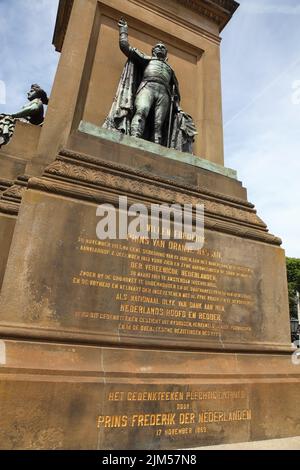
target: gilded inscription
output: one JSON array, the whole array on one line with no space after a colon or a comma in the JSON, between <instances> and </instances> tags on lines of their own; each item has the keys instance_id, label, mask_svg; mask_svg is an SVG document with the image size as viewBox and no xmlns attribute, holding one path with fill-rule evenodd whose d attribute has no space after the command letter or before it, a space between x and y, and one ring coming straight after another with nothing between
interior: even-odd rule
<instances>
[{"instance_id":1,"label":"gilded inscription","mask_svg":"<svg viewBox=\"0 0 300 470\"><path fill-rule=\"evenodd\" d=\"M116 389L110 390L106 396L106 408L110 412L97 416L97 429L115 430L120 428L153 429L155 436L175 436L208 433L214 430L216 426L229 426L233 423L246 423L252 420L252 410L249 406L249 397L246 389L240 388L223 389L219 388L189 389L178 387L172 390L153 388L148 390ZM114 406L119 410L118 414L113 413Z\"/></svg>"},{"instance_id":2,"label":"gilded inscription","mask_svg":"<svg viewBox=\"0 0 300 470\"><path fill-rule=\"evenodd\" d=\"M237 286L241 282L251 282L254 275L252 268L224 262L221 251L204 248L192 254L187 251L184 243L164 240L151 240L145 239L133 240L129 243L111 240L107 241L81 238L78 241L78 249L82 254L105 255L106 261L98 266L107 266L107 257L111 257L112 263L119 259L124 268L124 260L127 268L115 273L102 271L82 270L73 276L72 285L108 290L108 294L115 302L114 311L77 311L73 313L77 319L82 319L118 322L119 331L149 335L171 335L181 337L187 336L212 338L219 337L224 332L229 331L234 334L250 334L252 330L251 324L229 321L227 313L234 306L250 309L254 306L254 297L252 291L227 290L224 286L223 279L237 279Z\"/></svg>"}]
</instances>

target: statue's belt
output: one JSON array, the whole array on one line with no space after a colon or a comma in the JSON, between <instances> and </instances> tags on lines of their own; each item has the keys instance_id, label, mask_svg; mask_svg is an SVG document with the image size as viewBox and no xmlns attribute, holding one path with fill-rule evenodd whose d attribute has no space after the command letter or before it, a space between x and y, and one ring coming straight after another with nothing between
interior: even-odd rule
<instances>
[{"instance_id":1,"label":"statue's belt","mask_svg":"<svg viewBox=\"0 0 300 470\"><path fill-rule=\"evenodd\" d=\"M163 80L156 77L150 77L148 78L144 78L141 83L138 89L137 94L149 83L157 83L163 85L165 88L170 97L171 97L171 92L169 84L168 84L164 81Z\"/></svg>"}]
</instances>

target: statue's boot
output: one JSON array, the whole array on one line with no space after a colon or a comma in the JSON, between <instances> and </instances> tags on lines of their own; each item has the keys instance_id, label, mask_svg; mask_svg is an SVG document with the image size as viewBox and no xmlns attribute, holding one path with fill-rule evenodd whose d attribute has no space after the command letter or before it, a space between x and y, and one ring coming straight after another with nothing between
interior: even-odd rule
<instances>
[{"instance_id":1,"label":"statue's boot","mask_svg":"<svg viewBox=\"0 0 300 470\"><path fill-rule=\"evenodd\" d=\"M142 116L138 114L136 114L133 119L131 125L131 136L139 138L142 138L144 132L146 121L146 119Z\"/></svg>"}]
</instances>

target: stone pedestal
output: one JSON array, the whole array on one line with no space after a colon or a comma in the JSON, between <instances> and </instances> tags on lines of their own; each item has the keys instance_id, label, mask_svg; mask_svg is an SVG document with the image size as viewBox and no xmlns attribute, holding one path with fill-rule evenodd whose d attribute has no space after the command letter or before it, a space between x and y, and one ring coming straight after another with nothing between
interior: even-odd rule
<instances>
[{"instance_id":1,"label":"stone pedestal","mask_svg":"<svg viewBox=\"0 0 300 470\"><path fill-rule=\"evenodd\" d=\"M19 121L16 122L15 131L13 137L8 145L4 146L0 149L0 184L4 180L14 181L18 176L24 174L26 171L26 166L34 156L37 149L40 136L42 131L42 127L33 125Z\"/></svg>"},{"instance_id":2,"label":"stone pedestal","mask_svg":"<svg viewBox=\"0 0 300 470\"><path fill-rule=\"evenodd\" d=\"M19 177L15 181L5 180L2 181L3 190L0 194L0 244L1 248L0 255L0 292L5 271L10 248L18 213L23 193L27 187L28 177L24 175Z\"/></svg>"},{"instance_id":3,"label":"stone pedestal","mask_svg":"<svg viewBox=\"0 0 300 470\"><path fill-rule=\"evenodd\" d=\"M2 399L0 405L1 414L0 449L93 449L169 449L190 448L216 444L253 441L292 436L299 433L299 380L288 354L275 354L174 351L170 350L113 348L57 343L21 341L5 341L0 344L2 360L0 388Z\"/></svg>"},{"instance_id":4,"label":"stone pedestal","mask_svg":"<svg viewBox=\"0 0 300 470\"><path fill-rule=\"evenodd\" d=\"M162 156L158 146L155 154L122 143L78 132L72 136L73 147L82 151L63 150L41 177L30 179L22 201L2 290L0 330L3 338L1 378L3 415L2 448L83 449L169 449L285 437L298 435L300 373L292 360L284 253L280 246L280 240L269 233L253 207L247 200L245 190L234 177L209 170ZM205 246L193 254L186 251L184 243L171 241L97 240L97 205L104 202L117 206L118 195L127 196L129 203L205 203ZM141 162L142 169L136 169L136 159ZM179 178L185 174L186 184Z\"/></svg>"}]
</instances>

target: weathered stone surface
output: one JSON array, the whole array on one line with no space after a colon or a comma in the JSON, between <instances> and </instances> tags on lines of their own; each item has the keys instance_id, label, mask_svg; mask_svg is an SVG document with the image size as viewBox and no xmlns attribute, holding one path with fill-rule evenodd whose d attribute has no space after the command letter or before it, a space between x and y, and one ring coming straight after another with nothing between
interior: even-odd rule
<instances>
[{"instance_id":1,"label":"weathered stone surface","mask_svg":"<svg viewBox=\"0 0 300 470\"><path fill-rule=\"evenodd\" d=\"M206 450L212 451L219 450L223 451L230 450L244 450L248 451L267 450L300 450L300 438L299 436L293 437L277 439L271 439L260 441L255 441L243 443L238 443L221 445L211 446L207 446L204 448L197 448L196 450Z\"/></svg>"},{"instance_id":2,"label":"weathered stone surface","mask_svg":"<svg viewBox=\"0 0 300 470\"><path fill-rule=\"evenodd\" d=\"M3 341L1 345L2 366L0 370L1 412L0 449L171 449L287 437L299 434L300 411L299 384L299 366L293 365L290 355L278 354L274 355L164 351L114 348L14 341Z\"/></svg>"},{"instance_id":3,"label":"weathered stone surface","mask_svg":"<svg viewBox=\"0 0 300 470\"><path fill-rule=\"evenodd\" d=\"M0 291L2 284L4 275L6 268L10 248L15 226L16 220L16 216L8 213L6 214L0 212L0 244L1 248L0 255ZM6 209L8 209L8 205L6 205ZM1 207L1 200L0 202L0 209Z\"/></svg>"},{"instance_id":4,"label":"weathered stone surface","mask_svg":"<svg viewBox=\"0 0 300 470\"><path fill-rule=\"evenodd\" d=\"M14 181L9 181L3 180L3 191L0 195L0 244L1 248L0 253L0 290L1 290L4 274L6 269L7 261L12 240L16 221L22 197L23 193L27 187L28 177L24 175L18 178Z\"/></svg>"},{"instance_id":5,"label":"weathered stone surface","mask_svg":"<svg viewBox=\"0 0 300 470\"><path fill-rule=\"evenodd\" d=\"M26 334L28 328L34 337L73 339L90 342L157 346L161 347L260 350L290 350L285 263L284 253L278 246L281 241L268 233L265 225L248 202L235 199L235 205L226 197L193 187L154 177L145 172L137 173L119 166L90 157L63 151L56 161L48 167L43 178L34 178L29 181L29 190L25 192L3 287L0 332ZM148 208L150 203L205 203L205 242L203 250L193 253L187 252L184 241L145 240L141 242L130 240L99 241L96 235L97 219L96 214L97 204L104 202L117 205L119 196L127 196L129 204L142 201ZM17 297L10 296L12 283L19 293ZM50 231L47 222L51 220L52 214L57 215Z\"/></svg>"},{"instance_id":6,"label":"weathered stone surface","mask_svg":"<svg viewBox=\"0 0 300 470\"><path fill-rule=\"evenodd\" d=\"M177 448L299 435L294 409L299 395L299 371L293 363L290 341L284 252L280 247L280 240L269 233L238 181L197 167L191 175L183 163L175 162L172 169L165 167L165 159L137 149L133 159L127 146L115 154L117 144L77 133L71 138L76 149L93 149L92 155L64 150L46 170L43 177L30 179L23 196L3 285L0 316L1 335L20 339L1 343L1 383L3 424L0 437L1 447L7 449L96 449ZM119 195L126 196L129 202L158 203L205 203L206 242L202 251L192 255L185 251L184 243L157 241L156 245L131 241L100 242L96 237L96 208L99 203L117 204ZM184 182L177 175L178 168L183 168L188 176ZM143 169L134 168L133 161L139 155Z\"/></svg>"},{"instance_id":7,"label":"weathered stone surface","mask_svg":"<svg viewBox=\"0 0 300 470\"><path fill-rule=\"evenodd\" d=\"M121 174L131 171L133 175L154 177L154 180L163 179L173 183L179 184L183 189L190 185L199 190L221 195L226 197L234 203L242 201L249 207L255 207L247 201L247 192L240 182L226 175L226 168L223 174L214 171L214 164L209 168L210 162L205 161L206 169L201 167L202 159L199 159L199 165L190 165L181 160L171 160L163 155L147 151L146 146L142 149L127 145L123 141L123 145L103 137L98 137L79 131L74 131L69 138L67 148L74 154L84 155L88 162L95 162L103 165L114 166ZM65 155L69 151L64 151Z\"/></svg>"},{"instance_id":8,"label":"weathered stone surface","mask_svg":"<svg viewBox=\"0 0 300 470\"><path fill-rule=\"evenodd\" d=\"M7 146L3 146L0 150L0 172L1 178L14 180L19 176L25 173L25 169L27 164L34 156L37 150L39 140L42 128L41 127L17 121L14 135L11 141Z\"/></svg>"},{"instance_id":9,"label":"weathered stone surface","mask_svg":"<svg viewBox=\"0 0 300 470\"><path fill-rule=\"evenodd\" d=\"M0 180L0 197L5 190L9 188L13 185L13 180L6 178L1 177Z\"/></svg>"},{"instance_id":10,"label":"weathered stone surface","mask_svg":"<svg viewBox=\"0 0 300 470\"><path fill-rule=\"evenodd\" d=\"M192 166L198 168L202 168L224 176L236 179L238 175L236 171L214 163L191 154L177 151L173 149L171 150L167 148L139 138L130 137L119 133L115 131L105 129L86 122L82 121L79 127L80 132L95 136L95 137L105 139L122 145L126 145L132 148L144 150L155 155L155 157L160 156L174 161L178 161Z\"/></svg>"}]
</instances>

